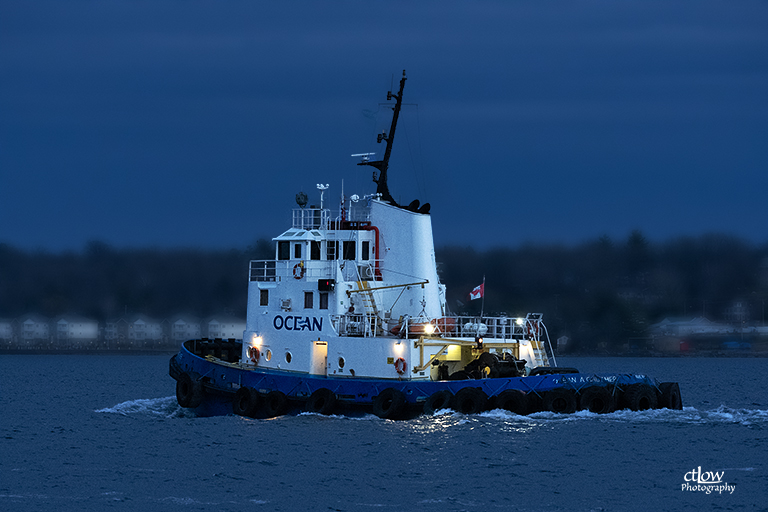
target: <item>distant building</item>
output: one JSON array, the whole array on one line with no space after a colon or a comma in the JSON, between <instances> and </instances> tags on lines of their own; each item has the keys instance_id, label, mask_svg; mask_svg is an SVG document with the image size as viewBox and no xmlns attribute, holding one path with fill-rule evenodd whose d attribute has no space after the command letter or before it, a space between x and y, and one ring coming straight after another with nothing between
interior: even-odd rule
<instances>
[{"instance_id":1,"label":"distant building","mask_svg":"<svg viewBox=\"0 0 768 512\"><path fill-rule=\"evenodd\" d=\"M210 318L205 322L206 334L207 338L219 338L226 339L230 338L237 339L242 339L246 323L244 319L224 316L215 316Z\"/></svg>"},{"instance_id":2,"label":"distant building","mask_svg":"<svg viewBox=\"0 0 768 512\"><path fill-rule=\"evenodd\" d=\"M201 337L201 330L200 321L198 318L187 315L178 315L170 318L171 332L171 340L178 343L192 339L197 339Z\"/></svg>"},{"instance_id":3,"label":"distant building","mask_svg":"<svg viewBox=\"0 0 768 512\"><path fill-rule=\"evenodd\" d=\"M651 332L656 335L671 336L709 335L724 334L733 331L732 327L727 325L715 323L703 317L697 317L689 319L675 319L666 318L660 322L650 326Z\"/></svg>"},{"instance_id":4,"label":"distant building","mask_svg":"<svg viewBox=\"0 0 768 512\"><path fill-rule=\"evenodd\" d=\"M129 344L133 346L140 345L153 345L163 340L163 331L161 322L144 315L139 314L131 317L127 320L127 339Z\"/></svg>"},{"instance_id":5,"label":"distant building","mask_svg":"<svg viewBox=\"0 0 768 512\"><path fill-rule=\"evenodd\" d=\"M40 315L32 313L19 318L21 345L25 347L50 343L50 320Z\"/></svg>"},{"instance_id":6,"label":"distant building","mask_svg":"<svg viewBox=\"0 0 768 512\"><path fill-rule=\"evenodd\" d=\"M99 328L98 321L73 315L65 315L57 319L55 323L56 328L55 335L55 340L60 347L83 346L91 347L96 345L99 340Z\"/></svg>"},{"instance_id":7,"label":"distant building","mask_svg":"<svg viewBox=\"0 0 768 512\"><path fill-rule=\"evenodd\" d=\"M14 324L13 320L9 319L0 318L0 341L3 345L7 345L12 343L14 339Z\"/></svg>"}]
</instances>

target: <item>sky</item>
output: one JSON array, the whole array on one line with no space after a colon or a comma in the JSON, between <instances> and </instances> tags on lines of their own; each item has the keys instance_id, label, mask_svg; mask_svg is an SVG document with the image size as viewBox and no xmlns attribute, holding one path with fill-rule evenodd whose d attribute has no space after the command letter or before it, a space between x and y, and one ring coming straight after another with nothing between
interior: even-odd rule
<instances>
[{"instance_id":1,"label":"sky","mask_svg":"<svg viewBox=\"0 0 768 512\"><path fill-rule=\"evenodd\" d=\"M324 199L335 210L341 193L363 195L375 191L370 167L358 167L351 153L384 152L375 135L389 126L386 91L396 88L404 69L408 78L390 166L390 192L400 203L430 202L436 245L472 245L479 249L526 244L575 244L605 236L624 241L637 228L652 242L716 232L732 234L761 245L768 239L768 1L556 1L292 2L171 0L3 0L0 4L0 242L25 250L76 251L95 240L117 247L241 249L261 238L272 238L289 228L297 192L307 192L312 204L320 203L316 184L330 184Z\"/></svg>"}]
</instances>

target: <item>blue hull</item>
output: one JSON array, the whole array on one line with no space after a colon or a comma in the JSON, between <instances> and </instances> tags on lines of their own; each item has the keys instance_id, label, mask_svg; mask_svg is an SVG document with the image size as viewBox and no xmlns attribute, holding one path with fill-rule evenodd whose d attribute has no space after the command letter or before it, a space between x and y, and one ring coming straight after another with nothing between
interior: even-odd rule
<instances>
[{"instance_id":1,"label":"blue hull","mask_svg":"<svg viewBox=\"0 0 768 512\"><path fill-rule=\"evenodd\" d=\"M465 412L476 412L490 408L503 408L523 414L543 410L569 413L581 408L596 412L610 412L617 409L683 408L676 383L659 383L645 375L608 373L602 374L560 373L519 377L434 381L330 377L244 366L213 357L202 357L191 352L185 345L180 352L171 358L169 373L177 382L177 395L180 405L193 409L198 416L222 415L235 413L255 417L267 417L304 411L353 413L366 412L393 419L411 417L440 408L450 407ZM515 403L498 402L508 389L517 392L513 398L524 394L523 408ZM332 409L316 396L325 392L333 402ZM251 404L243 388L250 390L252 394ZM465 398L458 404L453 397ZM557 373L557 367L546 370Z\"/></svg>"}]
</instances>

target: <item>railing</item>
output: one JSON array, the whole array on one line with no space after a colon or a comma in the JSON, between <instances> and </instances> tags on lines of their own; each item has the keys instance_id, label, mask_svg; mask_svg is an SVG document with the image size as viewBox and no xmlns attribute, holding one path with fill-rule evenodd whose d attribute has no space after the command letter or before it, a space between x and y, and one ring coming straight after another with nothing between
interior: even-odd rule
<instances>
[{"instance_id":1,"label":"railing","mask_svg":"<svg viewBox=\"0 0 768 512\"><path fill-rule=\"evenodd\" d=\"M330 216L330 210L326 209L309 208L307 209L293 209L293 218L292 227L307 230L316 229L320 229L324 230L328 229L328 224Z\"/></svg>"},{"instance_id":2,"label":"railing","mask_svg":"<svg viewBox=\"0 0 768 512\"><path fill-rule=\"evenodd\" d=\"M323 230L332 229L347 229L350 224L354 227L361 223L370 223L370 207L367 203L352 203L352 206L344 212L343 219L340 211L333 212L329 209L311 208L302 208L293 209L292 214L292 228L308 230L317 229Z\"/></svg>"},{"instance_id":3,"label":"railing","mask_svg":"<svg viewBox=\"0 0 768 512\"><path fill-rule=\"evenodd\" d=\"M384 326L379 316L362 314L356 315L348 315L332 315L331 317L334 327L340 336L362 337L382 336Z\"/></svg>"},{"instance_id":4,"label":"railing","mask_svg":"<svg viewBox=\"0 0 768 512\"><path fill-rule=\"evenodd\" d=\"M293 260L251 260L249 272L249 280L261 282L276 282L291 278L321 279L334 277L333 268L335 261L317 260L303 260L299 261Z\"/></svg>"}]
</instances>

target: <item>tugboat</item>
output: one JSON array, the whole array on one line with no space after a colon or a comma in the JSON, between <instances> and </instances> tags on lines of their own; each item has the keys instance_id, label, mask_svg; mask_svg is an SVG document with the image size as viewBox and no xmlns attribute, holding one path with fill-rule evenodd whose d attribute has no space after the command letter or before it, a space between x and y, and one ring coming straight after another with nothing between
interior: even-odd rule
<instances>
[{"instance_id":1,"label":"tugboat","mask_svg":"<svg viewBox=\"0 0 768 512\"><path fill-rule=\"evenodd\" d=\"M451 315L446 306L446 289L437 275L429 203L398 204L388 190L387 173L406 80L404 71L397 93L387 92L388 101L395 100L390 130L377 137L387 145L382 160L372 160L373 153L358 154L362 166L372 166L376 193L342 199L338 212L325 208L323 195L328 186L319 184L320 206L309 206L306 194L298 194L290 228L275 238L275 259L250 262L246 328L241 339L197 339L186 341L170 360L169 375L175 379L178 404L203 416L227 414L264 418L302 411L324 414L372 413L383 419L405 419L446 409L472 415L489 409L502 409L521 415L542 411L569 413L584 409L596 413L609 413L617 409L683 408L678 383L660 383L644 374L583 374L572 368L558 367L541 313L530 313L523 317L466 317Z\"/></svg>"}]
</instances>

